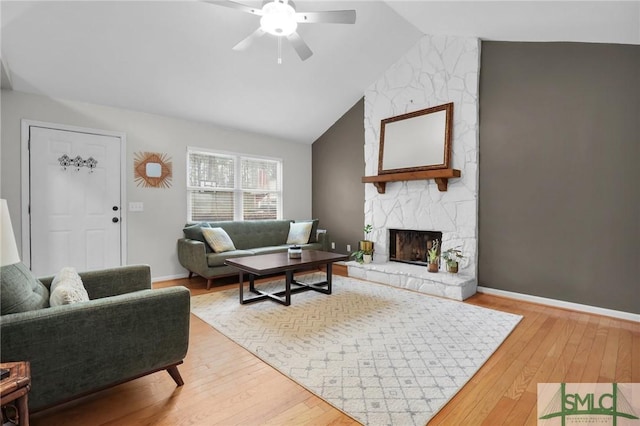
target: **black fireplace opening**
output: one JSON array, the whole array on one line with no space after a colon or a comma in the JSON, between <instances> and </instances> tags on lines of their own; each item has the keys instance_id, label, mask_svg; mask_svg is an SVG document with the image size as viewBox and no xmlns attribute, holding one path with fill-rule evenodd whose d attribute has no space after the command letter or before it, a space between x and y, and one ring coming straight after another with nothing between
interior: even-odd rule
<instances>
[{"instance_id":1,"label":"black fireplace opening","mask_svg":"<svg viewBox=\"0 0 640 426\"><path fill-rule=\"evenodd\" d=\"M424 266L428 266L428 250L432 247L435 241L438 241L438 254L440 254L441 243L442 239L442 232L436 231L415 230L395 229L389 229L389 260L398 262L414 264Z\"/></svg>"}]
</instances>

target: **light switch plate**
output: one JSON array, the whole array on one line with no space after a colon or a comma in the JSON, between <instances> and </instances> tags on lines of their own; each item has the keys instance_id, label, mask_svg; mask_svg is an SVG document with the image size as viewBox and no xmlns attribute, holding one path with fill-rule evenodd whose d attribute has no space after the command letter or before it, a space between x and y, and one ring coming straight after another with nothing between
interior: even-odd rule
<instances>
[{"instance_id":1,"label":"light switch plate","mask_svg":"<svg viewBox=\"0 0 640 426\"><path fill-rule=\"evenodd\" d=\"M144 211L144 207L143 202L129 202L129 211L132 212L140 212Z\"/></svg>"}]
</instances>

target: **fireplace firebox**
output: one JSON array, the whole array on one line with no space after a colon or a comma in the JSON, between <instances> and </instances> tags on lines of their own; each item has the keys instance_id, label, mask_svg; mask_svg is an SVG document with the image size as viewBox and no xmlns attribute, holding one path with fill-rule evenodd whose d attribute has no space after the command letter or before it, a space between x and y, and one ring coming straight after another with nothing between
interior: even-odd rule
<instances>
[{"instance_id":1,"label":"fireplace firebox","mask_svg":"<svg viewBox=\"0 0 640 426\"><path fill-rule=\"evenodd\" d=\"M389 260L398 262L414 264L424 266L428 266L428 251L433 245L435 241L442 242L442 232L436 231L413 230L393 229L389 229ZM440 243L438 249L438 255L440 252Z\"/></svg>"}]
</instances>

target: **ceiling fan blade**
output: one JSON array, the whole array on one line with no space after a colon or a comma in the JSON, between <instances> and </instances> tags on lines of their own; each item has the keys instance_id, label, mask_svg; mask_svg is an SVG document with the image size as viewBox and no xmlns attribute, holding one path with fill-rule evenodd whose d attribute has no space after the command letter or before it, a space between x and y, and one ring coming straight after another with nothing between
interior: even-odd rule
<instances>
[{"instance_id":1,"label":"ceiling fan blade","mask_svg":"<svg viewBox=\"0 0 640 426\"><path fill-rule=\"evenodd\" d=\"M302 61L308 59L313 53L309 47L299 35L296 31L286 37L290 42Z\"/></svg>"},{"instance_id":2,"label":"ceiling fan blade","mask_svg":"<svg viewBox=\"0 0 640 426\"><path fill-rule=\"evenodd\" d=\"M329 23L350 24L354 24L356 20L356 10L336 10L334 11L306 12L295 13L296 21L300 23Z\"/></svg>"},{"instance_id":3,"label":"ceiling fan blade","mask_svg":"<svg viewBox=\"0 0 640 426\"><path fill-rule=\"evenodd\" d=\"M221 0L216 1L210 0L204 0L204 2L220 6L236 9L244 12L249 13L260 16L262 16L262 11L260 8L256 8L239 3L228 0L220 1Z\"/></svg>"},{"instance_id":4,"label":"ceiling fan blade","mask_svg":"<svg viewBox=\"0 0 640 426\"><path fill-rule=\"evenodd\" d=\"M247 49L254 41L255 40L261 37L265 34L265 31L261 28L259 28L247 37L235 45L232 49L238 51L242 51Z\"/></svg>"}]
</instances>

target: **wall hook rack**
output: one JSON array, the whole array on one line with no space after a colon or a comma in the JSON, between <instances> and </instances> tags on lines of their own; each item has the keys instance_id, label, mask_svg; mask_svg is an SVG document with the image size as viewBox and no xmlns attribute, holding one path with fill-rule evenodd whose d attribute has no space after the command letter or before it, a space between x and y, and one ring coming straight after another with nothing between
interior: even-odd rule
<instances>
[{"instance_id":1,"label":"wall hook rack","mask_svg":"<svg viewBox=\"0 0 640 426\"><path fill-rule=\"evenodd\" d=\"M99 162L91 156L85 160L79 155L74 158L69 157L66 153L57 159L58 160L63 171L66 171L69 166L75 167L76 171L79 171L81 167L86 167L89 169L89 173L93 173L93 172Z\"/></svg>"}]
</instances>

